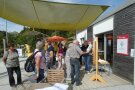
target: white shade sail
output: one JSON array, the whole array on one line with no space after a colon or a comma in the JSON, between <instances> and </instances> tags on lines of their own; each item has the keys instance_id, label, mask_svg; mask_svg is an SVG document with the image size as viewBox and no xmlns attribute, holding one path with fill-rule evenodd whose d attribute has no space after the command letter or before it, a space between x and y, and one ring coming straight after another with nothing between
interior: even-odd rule
<instances>
[{"instance_id":1,"label":"white shade sail","mask_svg":"<svg viewBox=\"0 0 135 90\"><path fill-rule=\"evenodd\" d=\"M50 2L46 1L34 0L0 0L0 17L4 18L11 21L22 25L31 27L36 28L46 29L53 30L66 30L70 31L77 30L82 30L86 28L101 14L109 7L107 6L93 5L75 4Z\"/></svg>"}]
</instances>

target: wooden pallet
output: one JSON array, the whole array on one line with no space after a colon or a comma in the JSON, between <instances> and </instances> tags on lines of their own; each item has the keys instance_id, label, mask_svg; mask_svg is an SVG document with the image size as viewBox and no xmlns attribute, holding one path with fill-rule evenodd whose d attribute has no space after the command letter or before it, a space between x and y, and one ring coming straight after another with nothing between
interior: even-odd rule
<instances>
[{"instance_id":1,"label":"wooden pallet","mask_svg":"<svg viewBox=\"0 0 135 90\"><path fill-rule=\"evenodd\" d=\"M64 70L49 70L48 72L47 79L48 83L62 83L64 80Z\"/></svg>"}]
</instances>

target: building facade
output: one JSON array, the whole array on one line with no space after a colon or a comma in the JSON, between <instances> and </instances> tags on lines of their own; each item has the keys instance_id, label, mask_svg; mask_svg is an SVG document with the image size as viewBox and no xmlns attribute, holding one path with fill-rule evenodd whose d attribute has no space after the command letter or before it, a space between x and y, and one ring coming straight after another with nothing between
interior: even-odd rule
<instances>
[{"instance_id":1,"label":"building facade","mask_svg":"<svg viewBox=\"0 0 135 90\"><path fill-rule=\"evenodd\" d=\"M102 20L92 25L87 28L87 39L89 39L93 40L95 37L96 35L99 39L98 41L99 43L99 57L104 59L111 63L112 71L115 75L119 75L118 76L127 80L134 84L135 84L135 3L134 3L130 5L117 12L110 16L105 19Z\"/></svg>"},{"instance_id":2,"label":"building facade","mask_svg":"<svg viewBox=\"0 0 135 90\"><path fill-rule=\"evenodd\" d=\"M130 51L135 49L134 45L135 47L135 4L133 4L131 5L126 8L125 8L114 15L114 22L113 39L113 45L114 43L113 50L113 69L112 69L114 74L119 75L119 76L124 78L130 81L130 82L135 83L134 80L135 79L134 74L135 70L134 69L135 66L134 61L134 56L131 56L132 52ZM126 35L126 33L129 37L128 38L128 46L127 55L123 55L116 53L118 52L117 48L118 40L117 42L118 36L122 35Z\"/></svg>"}]
</instances>

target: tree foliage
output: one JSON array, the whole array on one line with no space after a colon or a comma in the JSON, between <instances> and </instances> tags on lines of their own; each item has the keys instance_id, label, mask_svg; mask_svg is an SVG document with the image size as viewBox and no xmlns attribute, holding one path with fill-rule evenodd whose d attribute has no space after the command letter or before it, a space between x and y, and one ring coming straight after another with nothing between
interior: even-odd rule
<instances>
[{"instance_id":1,"label":"tree foliage","mask_svg":"<svg viewBox=\"0 0 135 90\"><path fill-rule=\"evenodd\" d=\"M24 30L23 30L19 33L16 32L8 33L8 41L13 41L17 46L17 44L21 45L28 44L31 46L31 50L33 51L35 47L35 45L38 39L40 38L44 38L45 37L41 34L45 34L47 38L48 35L48 37L56 35L59 36L63 36L61 37L67 38L71 37L75 35L75 32L63 31L48 30L46 29L34 29L35 31L40 32L40 33L36 35L32 33L30 35L25 33L30 32L34 31L33 30L33 28L24 27ZM3 46L2 39L5 38L6 34L4 31L1 31L0 34L0 48L4 48L1 46Z\"/></svg>"},{"instance_id":2,"label":"tree foliage","mask_svg":"<svg viewBox=\"0 0 135 90\"><path fill-rule=\"evenodd\" d=\"M0 31L0 50L3 46L3 39L7 38L6 37L5 38L6 34L4 31Z\"/></svg>"}]
</instances>

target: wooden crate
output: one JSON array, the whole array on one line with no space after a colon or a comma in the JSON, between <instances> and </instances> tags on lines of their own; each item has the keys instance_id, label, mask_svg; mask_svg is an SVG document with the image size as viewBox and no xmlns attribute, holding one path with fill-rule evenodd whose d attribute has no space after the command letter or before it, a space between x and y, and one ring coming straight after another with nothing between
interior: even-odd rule
<instances>
[{"instance_id":1,"label":"wooden crate","mask_svg":"<svg viewBox=\"0 0 135 90\"><path fill-rule=\"evenodd\" d=\"M49 70L48 72L47 79L48 83L60 83L64 81L64 70Z\"/></svg>"}]
</instances>

